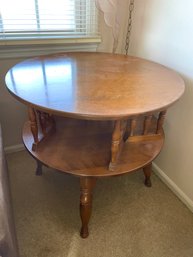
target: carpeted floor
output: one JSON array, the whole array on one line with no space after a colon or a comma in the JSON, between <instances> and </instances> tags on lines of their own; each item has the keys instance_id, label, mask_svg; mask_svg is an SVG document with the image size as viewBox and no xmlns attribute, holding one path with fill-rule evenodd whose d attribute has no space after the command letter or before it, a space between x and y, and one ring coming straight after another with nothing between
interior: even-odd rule
<instances>
[{"instance_id":1,"label":"carpeted floor","mask_svg":"<svg viewBox=\"0 0 193 257\"><path fill-rule=\"evenodd\" d=\"M93 213L90 223L90 235L88 239L81 239L79 236L80 220L79 215L79 182L77 178L65 175L44 167L44 175L41 177L36 177L34 172L36 163L28 153L24 151L7 155L14 209L16 227L21 257L131 257L193 257L193 215L175 196L155 175L152 176L153 188L148 188L143 185L143 175L141 171L120 177L108 179L102 179L98 181L95 190L93 200Z\"/></svg>"}]
</instances>

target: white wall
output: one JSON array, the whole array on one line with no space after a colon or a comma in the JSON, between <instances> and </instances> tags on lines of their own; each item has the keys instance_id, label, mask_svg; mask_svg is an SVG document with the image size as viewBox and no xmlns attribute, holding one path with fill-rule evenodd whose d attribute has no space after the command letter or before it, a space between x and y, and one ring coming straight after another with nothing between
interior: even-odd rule
<instances>
[{"instance_id":1,"label":"white wall","mask_svg":"<svg viewBox=\"0 0 193 257\"><path fill-rule=\"evenodd\" d=\"M193 1L191 0L136 0L135 4L134 23L132 34L131 54L146 58L163 64L174 69L180 73L184 79L186 84L186 90L184 95L179 102L169 109L167 119L165 125L166 138L165 145L159 157L157 158L156 163L166 176L176 187L183 194L193 210Z\"/></svg>"}]
</instances>

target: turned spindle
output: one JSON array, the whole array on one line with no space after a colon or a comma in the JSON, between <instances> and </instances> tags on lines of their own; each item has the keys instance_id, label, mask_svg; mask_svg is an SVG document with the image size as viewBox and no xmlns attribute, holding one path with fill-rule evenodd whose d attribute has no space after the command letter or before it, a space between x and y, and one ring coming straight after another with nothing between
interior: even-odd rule
<instances>
[{"instance_id":1,"label":"turned spindle","mask_svg":"<svg viewBox=\"0 0 193 257\"><path fill-rule=\"evenodd\" d=\"M161 134L162 128L165 118L166 114L166 110L161 112L160 112L158 120L157 125L156 133L159 134Z\"/></svg>"},{"instance_id":2,"label":"turned spindle","mask_svg":"<svg viewBox=\"0 0 193 257\"><path fill-rule=\"evenodd\" d=\"M37 147L38 141L39 143L38 136L38 127L36 115L35 109L31 107L29 107L28 112L30 124L31 131L33 136L34 142L32 146L32 150L35 151Z\"/></svg>"},{"instance_id":3,"label":"turned spindle","mask_svg":"<svg viewBox=\"0 0 193 257\"><path fill-rule=\"evenodd\" d=\"M38 111L39 122L41 127L42 132L45 137L46 133L46 122L47 124L46 120L45 113L44 113L40 111Z\"/></svg>"},{"instance_id":4,"label":"turned spindle","mask_svg":"<svg viewBox=\"0 0 193 257\"><path fill-rule=\"evenodd\" d=\"M121 123L121 132L123 138L125 133L126 132L127 126L127 120L122 120Z\"/></svg>"},{"instance_id":5,"label":"turned spindle","mask_svg":"<svg viewBox=\"0 0 193 257\"><path fill-rule=\"evenodd\" d=\"M122 128L121 121L119 120L117 121L115 121L114 129L112 137L111 154L111 161L109 165L109 169L113 171L116 167L117 160L119 155L120 145L122 137Z\"/></svg>"},{"instance_id":6,"label":"turned spindle","mask_svg":"<svg viewBox=\"0 0 193 257\"><path fill-rule=\"evenodd\" d=\"M52 126L52 130L55 131L56 131L56 123L55 119L53 115L50 115L49 118L51 122Z\"/></svg>"},{"instance_id":7,"label":"turned spindle","mask_svg":"<svg viewBox=\"0 0 193 257\"><path fill-rule=\"evenodd\" d=\"M138 119L135 118L131 119L131 125L130 132L130 136L134 136L135 131L137 124L137 120Z\"/></svg>"},{"instance_id":8,"label":"turned spindle","mask_svg":"<svg viewBox=\"0 0 193 257\"><path fill-rule=\"evenodd\" d=\"M148 115L150 116L146 116L144 120L143 135L147 135L149 132L151 125L152 119L152 115Z\"/></svg>"}]
</instances>

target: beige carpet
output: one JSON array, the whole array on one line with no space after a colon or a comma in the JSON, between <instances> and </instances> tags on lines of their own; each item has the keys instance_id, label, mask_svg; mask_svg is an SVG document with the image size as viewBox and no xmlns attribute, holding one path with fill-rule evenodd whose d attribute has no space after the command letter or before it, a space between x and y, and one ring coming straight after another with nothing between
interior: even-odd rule
<instances>
[{"instance_id":1,"label":"beige carpet","mask_svg":"<svg viewBox=\"0 0 193 257\"><path fill-rule=\"evenodd\" d=\"M127 256L136 257L193 257L193 215L175 196L154 174L152 178L153 188L146 188L143 184L143 176L142 172L138 172L120 177L108 179L102 179L98 181L95 190L93 202L93 213L90 223L90 235L88 239L80 239L79 234L80 223L79 214L79 183L77 178L65 175L44 167L44 175L41 177L36 177L34 172L36 163L26 152L19 152L7 156L11 185L17 234L18 238L21 257L123 257Z\"/></svg>"}]
</instances>

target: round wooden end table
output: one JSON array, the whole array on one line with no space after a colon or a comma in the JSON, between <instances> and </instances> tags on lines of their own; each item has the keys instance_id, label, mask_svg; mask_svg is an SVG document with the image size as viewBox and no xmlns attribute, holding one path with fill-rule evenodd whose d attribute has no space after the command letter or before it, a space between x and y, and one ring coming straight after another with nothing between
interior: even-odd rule
<instances>
[{"instance_id":1,"label":"round wooden end table","mask_svg":"<svg viewBox=\"0 0 193 257\"><path fill-rule=\"evenodd\" d=\"M162 148L164 140L163 124L167 109L180 98L184 90L184 81L173 71L156 63L135 57L115 54L83 52L73 52L42 56L19 63L9 70L6 76L6 84L9 91L14 97L29 107L29 120L24 124L23 133L23 142L28 151L37 161L36 175L42 175L42 163L59 171L80 177L80 213L82 224L80 235L85 239L88 235L88 225L91 213L92 193L97 178L107 177L125 174L142 168L145 175L145 186L151 186L151 164Z\"/></svg>"}]
</instances>

